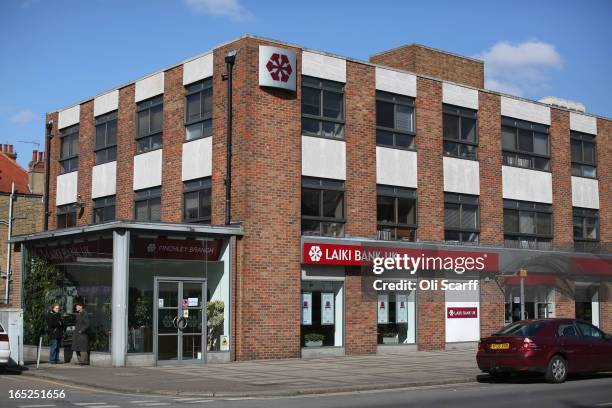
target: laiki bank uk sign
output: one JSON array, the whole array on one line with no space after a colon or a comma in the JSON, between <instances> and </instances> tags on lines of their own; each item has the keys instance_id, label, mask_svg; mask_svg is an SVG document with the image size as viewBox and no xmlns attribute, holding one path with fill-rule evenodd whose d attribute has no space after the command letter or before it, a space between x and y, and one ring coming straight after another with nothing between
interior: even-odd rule
<instances>
[{"instance_id":1,"label":"laiki bank uk sign","mask_svg":"<svg viewBox=\"0 0 612 408\"><path fill-rule=\"evenodd\" d=\"M259 46L259 86L278 88L294 91L296 90L296 78L297 74L296 57L295 51L282 48L267 46Z\"/></svg>"}]
</instances>

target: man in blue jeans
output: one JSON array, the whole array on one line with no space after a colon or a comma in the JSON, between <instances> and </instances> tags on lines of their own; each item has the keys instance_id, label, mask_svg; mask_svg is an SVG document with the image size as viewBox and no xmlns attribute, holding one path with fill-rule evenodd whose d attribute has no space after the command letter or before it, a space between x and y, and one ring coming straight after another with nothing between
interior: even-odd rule
<instances>
[{"instance_id":1,"label":"man in blue jeans","mask_svg":"<svg viewBox=\"0 0 612 408\"><path fill-rule=\"evenodd\" d=\"M49 359L49 364L59 364L59 351L63 334L63 324L60 313L60 305L56 303L52 305L52 306L47 316L47 323L49 338L49 346L50 350Z\"/></svg>"}]
</instances>

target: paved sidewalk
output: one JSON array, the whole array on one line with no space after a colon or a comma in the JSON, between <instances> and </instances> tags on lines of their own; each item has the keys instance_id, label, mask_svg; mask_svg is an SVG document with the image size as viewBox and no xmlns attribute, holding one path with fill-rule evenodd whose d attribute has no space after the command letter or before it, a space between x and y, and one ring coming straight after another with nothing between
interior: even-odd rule
<instances>
[{"instance_id":1,"label":"paved sidewalk","mask_svg":"<svg viewBox=\"0 0 612 408\"><path fill-rule=\"evenodd\" d=\"M22 374L41 377L67 383L115 391L153 394L218 397L274 396L354 391L473 382L480 373L476 365L474 350L439 352L413 352L398 354L334 357L306 360L295 359L287 360L267 360L198 366L194 365L163 367L120 368L65 365L41 365L39 369L31 367Z\"/></svg>"}]
</instances>

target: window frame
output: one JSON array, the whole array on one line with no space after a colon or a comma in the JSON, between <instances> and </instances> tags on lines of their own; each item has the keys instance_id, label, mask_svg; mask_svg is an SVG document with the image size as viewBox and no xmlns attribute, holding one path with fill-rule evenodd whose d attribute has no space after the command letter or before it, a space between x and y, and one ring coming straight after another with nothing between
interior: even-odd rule
<instances>
[{"instance_id":1,"label":"window frame","mask_svg":"<svg viewBox=\"0 0 612 408\"><path fill-rule=\"evenodd\" d=\"M412 242L416 241L418 226L418 199L416 189L411 188L377 184L376 194L377 206L377 216L376 214L377 231L384 231L380 228L393 228L393 240L400 241L407 241ZM386 197L394 199L394 222L384 222L378 220L378 197ZM414 203L414 224L399 222L399 198L412 199ZM412 230L413 240L398 239L398 229L408 229Z\"/></svg>"},{"instance_id":2,"label":"window frame","mask_svg":"<svg viewBox=\"0 0 612 408\"><path fill-rule=\"evenodd\" d=\"M99 224L116 220L116 198L115 194L110 196L101 197L92 199L92 224ZM103 219L100 221L96 221L96 210L99 210L102 209ZM106 210L110 208L112 206L112 218L106 219Z\"/></svg>"},{"instance_id":3,"label":"window frame","mask_svg":"<svg viewBox=\"0 0 612 408\"><path fill-rule=\"evenodd\" d=\"M213 91L213 84L212 77L211 77L185 85L185 91L184 98L185 102L184 111L184 117L185 135L184 142L188 142L212 136L212 123L214 104L212 103L214 98ZM189 120L188 117L188 101L189 97L196 94L200 94L200 117ZM210 122L210 134L204 134L204 127L200 136L193 138L187 139L187 128L197 124L204 124L204 122ZM211 90L211 109L210 113L202 114L202 108L204 105L204 92L209 89Z\"/></svg>"},{"instance_id":4,"label":"window frame","mask_svg":"<svg viewBox=\"0 0 612 408\"><path fill-rule=\"evenodd\" d=\"M446 213L446 204L459 205L459 228L447 226L447 220L445 214L444 226L445 236L447 231L459 233L460 239L458 240L449 240L445 238L445 242L459 242L462 244L478 245L480 242L480 209L479 196L465 194L444 192L444 209ZM476 214L477 228L463 228L463 219L464 205L475 206L476 208ZM477 235L475 241L468 241L463 239L464 233L471 233Z\"/></svg>"},{"instance_id":5,"label":"window frame","mask_svg":"<svg viewBox=\"0 0 612 408\"><path fill-rule=\"evenodd\" d=\"M302 95L300 108L301 110L301 134L306 136L317 137L334 140L345 140L346 104L345 83L320 78L306 75L302 75L301 82L302 94L304 88L316 89L319 93L319 115L307 114L303 112L303 95ZM342 118L339 119L323 116L324 109L324 91L334 93L342 96ZM323 130L323 122L328 122L341 126L340 137L333 137L325 136ZM319 128L317 133L305 131L302 123L303 119L318 120ZM318 85L307 82L311 80L318 81ZM329 86L333 84L335 86Z\"/></svg>"},{"instance_id":6,"label":"window frame","mask_svg":"<svg viewBox=\"0 0 612 408\"><path fill-rule=\"evenodd\" d=\"M153 187L136 191L134 191L134 221L157 222L161 221L161 186L156 186L158 187ZM160 220L151 220L151 201L159 199L160 213ZM137 219L137 202L147 202L147 219Z\"/></svg>"},{"instance_id":7,"label":"window frame","mask_svg":"<svg viewBox=\"0 0 612 408\"><path fill-rule=\"evenodd\" d=\"M117 126L118 120L118 111L117 110L101 115L95 118L94 152L95 165L103 164L117 160L117 136L118 130ZM105 129L105 144L100 147L96 146L98 128L103 126ZM114 144L108 144L108 138L109 134L108 132L109 124L113 121L115 121L115 140ZM106 151L106 160L98 160L98 152ZM108 152L112 151L114 148L114 158L109 158Z\"/></svg>"},{"instance_id":8,"label":"window frame","mask_svg":"<svg viewBox=\"0 0 612 408\"><path fill-rule=\"evenodd\" d=\"M443 104L443 155L447 157L452 157L467 160L473 160L478 161L479 132L478 131L478 111L473 109L447 104ZM455 143L458 150L461 145L472 146L475 148L474 157L469 157L461 156L459 153L455 154L447 154L444 148L444 143ZM458 139L453 139L447 136L444 130L444 116L452 116L458 118L457 125L458 126L457 131ZM464 118L474 120L474 127L475 143L461 138L462 132L462 122Z\"/></svg>"},{"instance_id":9,"label":"window frame","mask_svg":"<svg viewBox=\"0 0 612 408\"><path fill-rule=\"evenodd\" d=\"M376 109L375 123L376 125L376 145L382 147L412 151L416 151L416 106L415 99L414 97L376 90L376 105L379 101L393 104L394 116L394 127L397 123L397 106L406 106L412 108L412 121L413 127L412 131L407 131L401 130L396 127L390 128L378 125L378 109ZM393 138L393 144L379 143L378 133L379 131L391 133ZM397 135L411 136L411 142L409 147L398 146L397 141Z\"/></svg>"},{"instance_id":10,"label":"window frame","mask_svg":"<svg viewBox=\"0 0 612 408\"><path fill-rule=\"evenodd\" d=\"M75 203L70 203L72 204L67 204L56 207L56 229L62 229L75 227L77 223L77 208ZM60 219L64 219L64 223L60 223ZM69 225L69 221L73 221L73 224Z\"/></svg>"},{"instance_id":11,"label":"window frame","mask_svg":"<svg viewBox=\"0 0 612 408\"><path fill-rule=\"evenodd\" d=\"M183 222L190 223L196 223L209 224L211 223L212 209L212 177L205 177L198 179L183 181ZM186 194L198 193L198 212L199 218L191 219L186 218ZM203 217L201 216L202 208L200 205L201 199L200 194L206 190L210 191L209 195L211 196L210 211L210 215Z\"/></svg>"},{"instance_id":12,"label":"window frame","mask_svg":"<svg viewBox=\"0 0 612 408\"><path fill-rule=\"evenodd\" d=\"M135 155L141 154L157 150L163 148L163 134L164 122L163 118L164 114L163 101L163 94L161 94L137 103L136 112L136 127L136 139L135 137L136 144ZM162 116L161 129L155 132L151 132L151 121L152 119L151 110L161 105L161 114ZM139 120L139 114L144 111L148 111L149 132L144 135L140 135ZM147 138L149 147L149 149L139 150L139 143ZM159 147L151 148L153 138L159 135L160 143Z\"/></svg>"},{"instance_id":13,"label":"window frame","mask_svg":"<svg viewBox=\"0 0 612 408\"><path fill-rule=\"evenodd\" d=\"M330 236L322 234L322 224L327 223L342 224L342 238L345 234L346 214L346 185L344 180L339 180L302 176L301 189L302 200L303 198L303 189L317 190L319 195L318 216L306 215L301 212L301 221L314 221L319 223L319 234L315 235L307 234L307 236ZM337 191L342 192L342 218L328 217L324 217L324 191ZM303 232L300 233L304 236Z\"/></svg>"},{"instance_id":14,"label":"window frame","mask_svg":"<svg viewBox=\"0 0 612 408\"><path fill-rule=\"evenodd\" d=\"M553 214L552 205L548 204L508 199L503 199L504 232L504 240L520 241L523 240L534 240L534 242L547 242L552 241L554 234ZM520 218L521 212L528 212L534 214L534 225L535 233L526 233L520 231ZM537 233L538 223L538 214L547 214L550 218L550 234ZM505 227L507 211L515 211L517 215L517 232L508 232Z\"/></svg>"},{"instance_id":15,"label":"window frame","mask_svg":"<svg viewBox=\"0 0 612 408\"><path fill-rule=\"evenodd\" d=\"M59 164L59 174L65 174L78 171L79 143L80 124L76 124L71 126L64 128L59 131L60 144L59 149L59 156L58 160ZM69 138L70 154L67 156L63 156L63 148L64 144ZM76 139L76 152L72 152L72 143L73 139ZM66 169L66 164L70 167Z\"/></svg>"},{"instance_id":16,"label":"window frame","mask_svg":"<svg viewBox=\"0 0 612 408\"><path fill-rule=\"evenodd\" d=\"M502 116L501 120L502 164L508 166L522 168L539 171L551 172L551 147L550 128L548 125ZM519 149L519 130L529 131L531 134L532 146L534 146L535 133L546 134L547 138L547 149L548 155L545 155ZM509 164L506 159L506 154L514 155L517 159L519 155L530 156L531 167L520 166L516 164ZM503 139L504 127L514 129L515 139L515 149L511 149L504 147ZM545 169L536 168L534 164L537 158L547 160L547 164Z\"/></svg>"},{"instance_id":17,"label":"window frame","mask_svg":"<svg viewBox=\"0 0 612 408\"><path fill-rule=\"evenodd\" d=\"M596 135L594 135L587 133L570 130L570 148L572 172L572 176L588 178L593 179L597 179L597 142ZM592 144L593 146L593 155L594 161L591 163L584 160L584 147L585 143ZM574 156L571 144L574 141L580 142L581 148L581 160L577 160ZM595 168L595 176L593 177L584 174L584 170L582 166L589 166ZM580 166L579 174L574 174L574 165Z\"/></svg>"},{"instance_id":18,"label":"window frame","mask_svg":"<svg viewBox=\"0 0 612 408\"><path fill-rule=\"evenodd\" d=\"M573 207L572 218L573 222L573 226L575 226L575 218L580 218L582 222L583 237L579 238L573 236L574 242L591 242L593 243L600 242L600 231L599 214L599 210L577 207ZM584 234L586 230L585 223L587 219L591 219L596 221L596 235L597 235L595 239L585 237Z\"/></svg>"}]
</instances>

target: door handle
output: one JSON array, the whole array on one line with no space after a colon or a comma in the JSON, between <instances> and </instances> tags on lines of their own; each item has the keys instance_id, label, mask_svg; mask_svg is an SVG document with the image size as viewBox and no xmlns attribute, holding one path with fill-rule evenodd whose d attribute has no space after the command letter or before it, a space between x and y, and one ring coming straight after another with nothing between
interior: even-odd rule
<instances>
[{"instance_id":1,"label":"door handle","mask_svg":"<svg viewBox=\"0 0 612 408\"><path fill-rule=\"evenodd\" d=\"M174 328L178 328L177 324L178 316L175 316L172 322L172 323L174 327Z\"/></svg>"},{"instance_id":2,"label":"door handle","mask_svg":"<svg viewBox=\"0 0 612 408\"><path fill-rule=\"evenodd\" d=\"M182 331L186 328L188 323L187 318L186 318L182 316L177 318L177 328Z\"/></svg>"}]
</instances>

